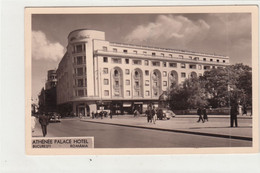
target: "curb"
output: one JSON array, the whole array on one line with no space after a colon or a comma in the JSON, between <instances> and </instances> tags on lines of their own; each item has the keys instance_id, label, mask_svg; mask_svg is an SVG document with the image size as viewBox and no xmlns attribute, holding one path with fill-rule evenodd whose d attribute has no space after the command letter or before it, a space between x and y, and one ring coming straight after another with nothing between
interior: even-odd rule
<instances>
[{"instance_id":1,"label":"curb","mask_svg":"<svg viewBox=\"0 0 260 173\"><path fill-rule=\"evenodd\" d=\"M85 120L81 120L79 121L91 122L89 123L105 124L121 126L126 127L131 127L143 129L156 130L172 132L181 133L197 135L209 136L214 137L218 137L232 139L237 139L241 140L252 141L252 137L235 136L233 135L216 134L215 134L203 132L196 132L181 130L167 129L152 127L148 127L132 125L122 124L114 123L98 122Z\"/></svg>"}]
</instances>

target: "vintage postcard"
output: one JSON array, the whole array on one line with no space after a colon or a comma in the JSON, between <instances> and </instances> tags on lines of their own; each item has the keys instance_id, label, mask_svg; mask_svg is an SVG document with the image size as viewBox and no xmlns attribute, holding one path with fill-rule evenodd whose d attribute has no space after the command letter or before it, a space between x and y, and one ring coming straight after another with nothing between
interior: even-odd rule
<instances>
[{"instance_id":1,"label":"vintage postcard","mask_svg":"<svg viewBox=\"0 0 260 173\"><path fill-rule=\"evenodd\" d=\"M166 7L95 7L55 8L25 8L25 25L26 115L25 119L26 129L26 153L30 155L75 155L162 154L178 154L253 153L259 151L258 97L258 6L175 6Z\"/></svg>"}]
</instances>

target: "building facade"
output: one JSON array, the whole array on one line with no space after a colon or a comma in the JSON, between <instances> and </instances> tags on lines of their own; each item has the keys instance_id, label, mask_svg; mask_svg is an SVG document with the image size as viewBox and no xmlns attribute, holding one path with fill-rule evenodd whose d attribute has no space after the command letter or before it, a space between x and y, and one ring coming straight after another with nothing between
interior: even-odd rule
<instances>
[{"instance_id":1,"label":"building facade","mask_svg":"<svg viewBox=\"0 0 260 173\"><path fill-rule=\"evenodd\" d=\"M134 109L138 109L142 112L147 108L148 104L153 103L156 107L160 95L169 88L174 83L181 83L186 79L190 77L202 76L205 71L214 68L222 68L229 65L229 57L188 51L169 49L118 43L113 43L105 40L105 32L85 29L79 29L71 32L68 36L68 40L67 51L59 64L57 71L57 105L68 104L72 105L73 114L89 115L92 111L96 111L100 109L109 109L115 112L130 112Z\"/></svg>"}]
</instances>

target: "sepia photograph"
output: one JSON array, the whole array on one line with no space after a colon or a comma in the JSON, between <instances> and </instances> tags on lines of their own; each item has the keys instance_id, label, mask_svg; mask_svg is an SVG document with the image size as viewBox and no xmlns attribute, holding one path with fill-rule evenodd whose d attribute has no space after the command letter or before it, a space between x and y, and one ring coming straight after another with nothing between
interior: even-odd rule
<instances>
[{"instance_id":1,"label":"sepia photograph","mask_svg":"<svg viewBox=\"0 0 260 173\"><path fill-rule=\"evenodd\" d=\"M258 152L258 97L252 97L258 94L257 78L258 68L257 64L258 52L258 22L256 7L252 6L228 6L224 8L220 6L205 6L201 7L112 7L95 8L93 7L77 8L25 8L26 116L26 149L28 154L46 154L56 152L61 155L70 152L77 154L113 154L123 152L138 154L156 153L160 154L189 153Z\"/></svg>"}]
</instances>

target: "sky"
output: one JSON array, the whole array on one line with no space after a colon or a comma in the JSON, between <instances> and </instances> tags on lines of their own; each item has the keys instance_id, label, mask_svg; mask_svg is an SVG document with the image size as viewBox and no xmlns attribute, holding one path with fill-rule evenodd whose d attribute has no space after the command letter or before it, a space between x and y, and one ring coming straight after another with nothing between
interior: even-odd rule
<instances>
[{"instance_id":1,"label":"sky","mask_svg":"<svg viewBox=\"0 0 260 173\"><path fill-rule=\"evenodd\" d=\"M94 30L104 31L106 40L113 42L126 43L166 48L178 49L229 56L230 58L230 64L242 63L246 65L252 66L251 62L252 58L251 17L250 13L212 13L194 14L191 13L187 14L73 14L32 14L32 97L35 102L38 97L38 94L44 86L47 78L47 71L51 69L57 69L59 63L66 51L67 41L67 37L70 32L77 29L86 28Z\"/></svg>"}]
</instances>

